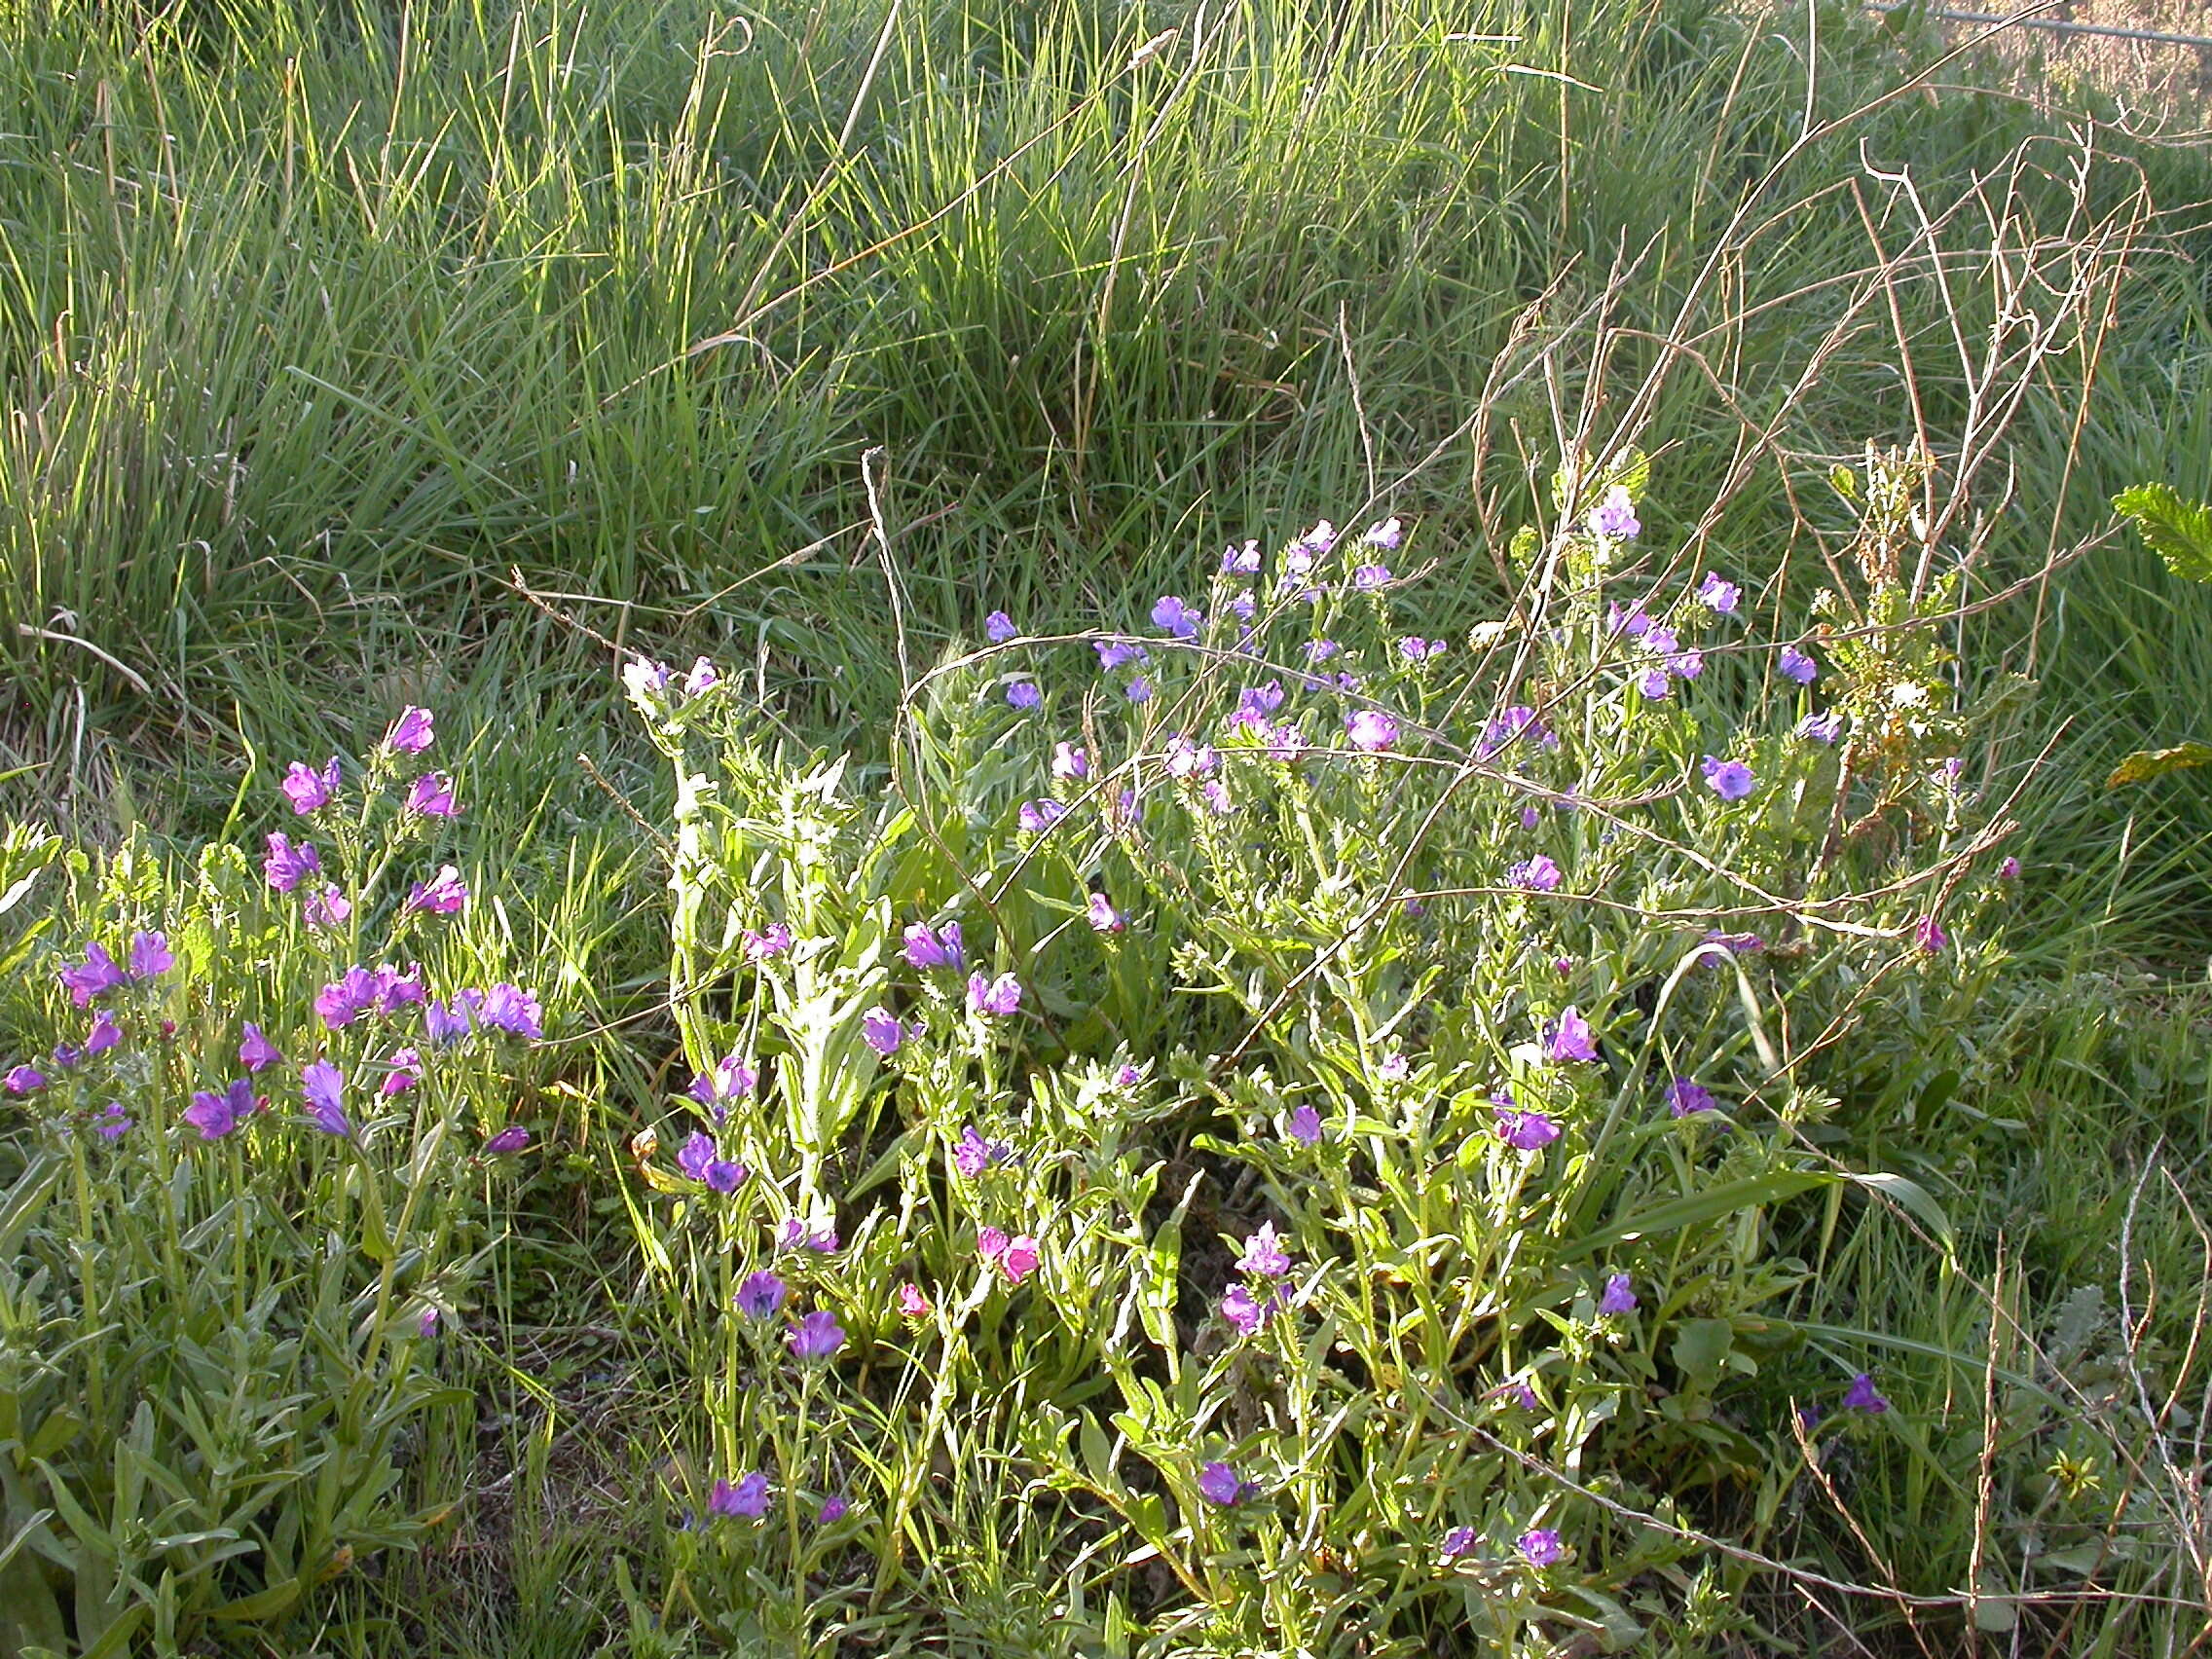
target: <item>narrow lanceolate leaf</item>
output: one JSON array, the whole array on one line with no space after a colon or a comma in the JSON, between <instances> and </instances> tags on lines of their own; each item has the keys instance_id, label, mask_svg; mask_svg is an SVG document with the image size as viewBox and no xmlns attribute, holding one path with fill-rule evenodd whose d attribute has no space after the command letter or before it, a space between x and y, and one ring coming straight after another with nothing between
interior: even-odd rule
<instances>
[{"instance_id":1,"label":"narrow lanceolate leaf","mask_svg":"<svg viewBox=\"0 0 2212 1659\"><path fill-rule=\"evenodd\" d=\"M2188 742L2171 748L2137 752L2126 756L2108 778L2108 787L2116 788L2147 781L2174 772L2212 764L2212 744Z\"/></svg>"},{"instance_id":2,"label":"narrow lanceolate leaf","mask_svg":"<svg viewBox=\"0 0 2212 1659\"><path fill-rule=\"evenodd\" d=\"M2114 508L2131 521L2152 548L2178 577L2212 584L2212 505L2185 500L2167 484L2152 484L2133 488L2114 498Z\"/></svg>"}]
</instances>

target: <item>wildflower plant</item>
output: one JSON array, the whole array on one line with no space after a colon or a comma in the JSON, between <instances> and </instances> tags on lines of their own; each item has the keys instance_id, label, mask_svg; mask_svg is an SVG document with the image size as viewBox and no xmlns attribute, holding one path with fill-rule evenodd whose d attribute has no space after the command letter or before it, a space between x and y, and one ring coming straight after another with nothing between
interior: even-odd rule
<instances>
[{"instance_id":1,"label":"wildflower plant","mask_svg":"<svg viewBox=\"0 0 2212 1659\"><path fill-rule=\"evenodd\" d=\"M865 759L792 754L731 681L690 692L651 663L626 675L645 724L677 772L670 987L691 1068L741 1053L759 1083L709 1111L680 1094L638 1144L631 1206L666 1330L696 1364L692 1447L671 1469L673 1503L692 1516L672 1592L726 1640L830 1632L861 1604L931 1591L908 1542L957 1525L939 1474L950 1459L1084 1560L1122 1612L1164 1640L1319 1651L1351 1617L1380 1643L1463 1627L1503 1652L1542 1629L1633 1642L1632 1584L1684 1555L1683 1534L1621 1519L1667 1503L1683 1466L1787 1485L1797 1442L1756 1394L1763 1370L1797 1344L1786 1300L1806 1278L1775 1218L1798 1195L1854 1185L1934 1208L1897 1173L1856 1164L1822 1066L1842 1037L1995 950L1978 926L1999 863L1964 759L1967 738L2001 737L2005 705L1962 706L1937 672L1947 589L1864 561L1862 589L1829 596L1813 636L1759 640L1741 581L1646 553L1641 461L1562 479L1558 529L1516 539L1511 614L1443 642L1411 575L1419 528L1312 526L1269 553L1247 540L1120 630L1044 644L1008 613L912 686L885 754ZM726 1190L662 1153L704 1133L749 1173ZM713 1495L746 1470L765 1471L768 1507L729 1525ZM790 949L760 961L741 941L768 925L790 929ZM1907 679L1926 694L1915 719L1894 718Z\"/></svg>"},{"instance_id":2,"label":"wildflower plant","mask_svg":"<svg viewBox=\"0 0 2212 1659\"><path fill-rule=\"evenodd\" d=\"M279 1618L373 1552L419 1541L460 1495L435 1450L465 1434L471 1392L458 1384L474 1272L495 1240L494 1200L530 1140L508 1110L545 1015L528 988L481 975L486 959L466 934L466 884L450 865L432 878L438 903L411 902L435 855L422 844L458 809L454 778L423 769L437 738L426 711L408 709L366 761L294 766L284 778L261 859L220 842L181 868L137 838L98 861L21 831L0 848L8 989L0 1039L41 1076L9 1101L0 1208L0 1508L12 1545L0 1574L0 1646L10 1651L177 1651L207 1630Z\"/></svg>"}]
</instances>

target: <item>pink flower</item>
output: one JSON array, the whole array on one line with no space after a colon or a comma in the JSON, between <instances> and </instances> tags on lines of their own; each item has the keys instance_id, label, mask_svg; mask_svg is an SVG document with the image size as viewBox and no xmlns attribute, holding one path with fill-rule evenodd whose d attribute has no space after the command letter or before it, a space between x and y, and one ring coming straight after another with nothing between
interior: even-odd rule
<instances>
[{"instance_id":1,"label":"pink flower","mask_svg":"<svg viewBox=\"0 0 2212 1659\"><path fill-rule=\"evenodd\" d=\"M1346 736L1353 748L1368 753L1380 753L1390 749L1397 743L1400 733L1399 725L1389 715L1378 710L1364 709L1355 712L1346 719Z\"/></svg>"}]
</instances>

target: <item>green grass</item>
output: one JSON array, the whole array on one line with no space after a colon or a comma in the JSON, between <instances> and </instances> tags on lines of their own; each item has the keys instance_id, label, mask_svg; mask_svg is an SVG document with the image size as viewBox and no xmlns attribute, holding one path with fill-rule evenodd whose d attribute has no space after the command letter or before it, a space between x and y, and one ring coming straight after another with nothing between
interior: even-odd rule
<instances>
[{"instance_id":1,"label":"green grass","mask_svg":"<svg viewBox=\"0 0 2212 1659\"><path fill-rule=\"evenodd\" d=\"M2070 199L2059 121L1974 89L1971 60L1856 117L1940 54L1933 36L1827 3L1751 19L1704 0L1425 0L1415 4L814 3L738 21L696 0L623 5L7 0L0 12L0 807L105 844L143 825L178 844L281 827L266 805L288 758L367 749L402 701L433 704L471 785L456 857L500 903L480 921L584 1021L550 1159L490 1298L513 1355L475 1473L500 1486L453 1548L340 1588L318 1643L348 1653L653 1652L644 1607L603 1569L612 1534L650 1582L645 1508L669 1447L590 1403L598 1388L674 1388L610 1310L633 1274L608 1181L672 1051L659 852L624 808L665 824L669 788L618 704L610 645L739 665L808 740L876 757L902 680L999 605L1039 627L1137 611L1229 540L1396 511L1442 556L1426 631L1452 636L1503 602L1493 531L1548 512L1557 413L1604 388L1596 431L1653 449L1651 539L1677 546L1711 502L1704 558L1751 577L1765 614L1799 615L1843 515L1818 482L1829 461L1912 435L1915 401L1946 455L1972 407L1963 364L1994 318L1982 176L2062 252L2145 207L2084 415L2085 345L2039 368L1975 496L1993 515L1977 593L2111 530L2110 496L2146 478L2212 496L2211 159L2104 131L2084 202ZM2057 742L2014 809L2029 873L2014 947L2038 987L2012 1008L1931 1013L1887 1111L1952 1067L1972 1124L1899 1144L1965 1241L1943 1262L1881 1211L1799 1242L1821 1272L1797 1317L1922 1333L1909 1385L1954 1439L1859 1473L1849 1499L1878 1548L1941 1575L1970 1546L1938 1486L1979 1456L1988 1288L2008 1274L2022 1340L2047 1341L2070 1294L2118 1281L2119 1218L2150 1162L2200 1182L2206 1098L2197 977L2212 911L2212 772L2109 793L2102 777L2128 749L2212 734L2212 602L2116 534L2048 583L1959 627L1962 656L2036 676L2035 728ZM990 1527L986 1482L948 1500L949 1647L1047 1652L1058 1564ZM2182 1631L2104 1607L2026 1617L2030 1651L2176 1652ZM2161 1284L2197 1272L2188 1218L2152 1188L2145 1249ZM1957 265L1872 276L1926 211ZM1789 1537L1847 1577L1871 1570L1831 1513ZM875 448L903 627L897 642L863 468ZM1732 478L1748 429L1771 425L1789 460ZM1614 431L1638 376L1664 363L1640 431ZM1548 346L1556 383L1502 384Z\"/></svg>"}]
</instances>

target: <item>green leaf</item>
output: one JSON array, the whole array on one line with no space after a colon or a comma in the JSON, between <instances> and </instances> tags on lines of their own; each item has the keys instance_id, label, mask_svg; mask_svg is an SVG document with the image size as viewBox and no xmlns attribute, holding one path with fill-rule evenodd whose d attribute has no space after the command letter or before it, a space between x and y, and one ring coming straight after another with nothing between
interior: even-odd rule
<instances>
[{"instance_id":1,"label":"green leaf","mask_svg":"<svg viewBox=\"0 0 2212 1659\"><path fill-rule=\"evenodd\" d=\"M2168 484L2152 484L2131 488L2113 498L2116 510L2131 521L2147 542L2175 575L2194 581L2212 583L2212 506L2185 501Z\"/></svg>"},{"instance_id":2,"label":"green leaf","mask_svg":"<svg viewBox=\"0 0 2212 1659\"><path fill-rule=\"evenodd\" d=\"M1851 1183L1890 1198L1924 1223L1932 1231L1947 1255L1955 1250L1956 1235L1946 1213L1935 1198L1916 1182L1892 1172L1852 1173L1846 1177Z\"/></svg>"},{"instance_id":3,"label":"green leaf","mask_svg":"<svg viewBox=\"0 0 2212 1659\"><path fill-rule=\"evenodd\" d=\"M2137 752L2126 756L2107 779L2107 788L2116 788L2143 782L2174 772L2212 764L2212 745L2199 742L2188 742L2171 748Z\"/></svg>"},{"instance_id":4,"label":"green leaf","mask_svg":"<svg viewBox=\"0 0 2212 1659\"><path fill-rule=\"evenodd\" d=\"M1710 1189L1671 1200L1636 1214L1565 1246L1560 1255L1562 1263L1596 1254L1617 1242L1650 1237L1714 1220L1833 1183L1836 1177L1818 1171L1783 1170L1724 1182Z\"/></svg>"},{"instance_id":5,"label":"green leaf","mask_svg":"<svg viewBox=\"0 0 2212 1659\"><path fill-rule=\"evenodd\" d=\"M1686 1321L1680 1325L1672 1343L1671 1355L1674 1363L1684 1374L1709 1388L1717 1382L1720 1371L1734 1344L1734 1327L1728 1319L1707 1318Z\"/></svg>"}]
</instances>

